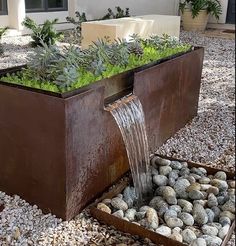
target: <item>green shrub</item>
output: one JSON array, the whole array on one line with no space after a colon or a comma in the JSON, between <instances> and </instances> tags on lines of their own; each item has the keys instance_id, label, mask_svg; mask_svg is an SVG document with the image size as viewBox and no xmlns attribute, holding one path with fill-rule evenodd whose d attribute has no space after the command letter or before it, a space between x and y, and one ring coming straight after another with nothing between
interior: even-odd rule
<instances>
[{"instance_id":1,"label":"green shrub","mask_svg":"<svg viewBox=\"0 0 236 246\"><path fill-rule=\"evenodd\" d=\"M8 29L8 27L3 27L5 28L0 28L0 43L1 41L1 40L3 36L6 32ZM0 55L3 54L3 48L1 42L0 45Z\"/></svg>"},{"instance_id":2,"label":"green shrub","mask_svg":"<svg viewBox=\"0 0 236 246\"><path fill-rule=\"evenodd\" d=\"M185 0L182 2L180 2L179 7L182 13L183 13L185 8L189 8L190 9L192 13L192 17L194 18L198 15L201 10L207 10L207 13L211 14L213 16L218 20L219 20L219 17L222 12L222 10L221 5L219 0Z\"/></svg>"},{"instance_id":3,"label":"green shrub","mask_svg":"<svg viewBox=\"0 0 236 246\"><path fill-rule=\"evenodd\" d=\"M55 44L56 41L62 38L62 33L55 30L54 26L58 21L58 19L55 19L51 21L47 20L44 22L42 26L41 25L37 25L33 20L28 17L26 17L24 21L22 23L24 26L32 31L31 37L33 40L31 43L33 47L40 46L42 46L42 43L44 43L48 45L52 45Z\"/></svg>"},{"instance_id":4,"label":"green shrub","mask_svg":"<svg viewBox=\"0 0 236 246\"><path fill-rule=\"evenodd\" d=\"M0 28L0 41L2 37L4 34L5 34L8 29L8 27L3 27L5 28Z\"/></svg>"},{"instance_id":5,"label":"green shrub","mask_svg":"<svg viewBox=\"0 0 236 246\"><path fill-rule=\"evenodd\" d=\"M115 6L116 13L113 12L111 8L108 8L108 12L104 17L103 15L102 20L111 19L116 19L126 17L130 17L130 15L129 8L124 9L126 10L121 9L118 5L116 8Z\"/></svg>"},{"instance_id":6,"label":"green shrub","mask_svg":"<svg viewBox=\"0 0 236 246\"><path fill-rule=\"evenodd\" d=\"M74 30L72 32L72 37L74 38L75 42L80 43L82 39L81 34L81 25L82 23L87 21L87 18L85 12L81 13L78 11L76 11L75 14L75 18L71 17L66 17L66 20L71 23L74 24Z\"/></svg>"},{"instance_id":7,"label":"green shrub","mask_svg":"<svg viewBox=\"0 0 236 246\"><path fill-rule=\"evenodd\" d=\"M190 50L191 46L187 44L182 44L177 40L166 35L161 37L153 36L148 39L144 40L136 35L132 35L132 42L128 42L124 40L119 40L110 44L109 39L99 40L85 50L81 50L72 45L64 49L60 49L55 45L49 46L43 43L43 46L36 49L34 54L29 57L29 63L27 68L15 74L8 75L2 78L2 80L35 88L39 88L45 90L57 92L63 92L76 89L101 79L110 77L117 74L149 63L155 61Z\"/></svg>"}]
</instances>

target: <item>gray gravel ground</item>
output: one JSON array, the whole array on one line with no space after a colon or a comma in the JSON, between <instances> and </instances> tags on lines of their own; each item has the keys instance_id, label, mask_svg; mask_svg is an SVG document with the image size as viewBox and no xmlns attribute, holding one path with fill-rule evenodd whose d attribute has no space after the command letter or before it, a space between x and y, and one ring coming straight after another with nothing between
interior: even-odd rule
<instances>
[{"instance_id":1,"label":"gray gravel ground","mask_svg":"<svg viewBox=\"0 0 236 246\"><path fill-rule=\"evenodd\" d=\"M234 126L235 118L235 45L234 40L202 37L199 34L193 33L182 32L181 39L192 44L205 47L205 55L201 89L198 116L192 122L182 129L172 138L167 141L157 152L167 155L186 159L204 163L217 163L218 167L234 170L235 156L234 148L235 144L235 128Z\"/></svg>"},{"instance_id":2,"label":"gray gravel ground","mask_svg":"<svg viewBox=\"0 0 236 246\"><path fill-rule=\"evenodd\" d=\"M193 33L181 32L181 39L187 42L206 48L198 116L189 124L181 130L163 146L157 150L158 153L181 158L198 162L202 162L228 170L234 170L235 151L234 126L235 84L234 80L235 76L235 45L234 40L204 37L197 33ZM101 225L88 215L85 211L69 222L63 222L51 215L45 215L35 206L31 206L17 196L11 197L0 191L0 202L5 203L5 208L0 215L0 245L16 245L20 246L29 245L63 245L67 246L71 245L117 245L121 246L130 245L153 245L147 240L142 240L119 232L111 228ZM33 50L28 46L29 37L18 37L16 38L4 38L3 43L6 51L4 56L0 58L0 68L5 68L14 65L18 65L25 63L27 54ZM235 244L235 235L233 235L227 246Z\"/></svg>"},{"instance_id":3,"label":"gray gravel ground","mask_svg":"<svg viewBox=\"0 0 236 246\"><path fill-rule=\"evenodd\" d=\"M3 36L2 40L3 50L4 48L4 53L0 58L0 69L8 68L8 67L21 65L26 63L26 61L27 55L33 51L33 48L30 47L29 43L31 39L30 36L26 36L10 37L5 37Z\"/></svg>"}]
</instances>

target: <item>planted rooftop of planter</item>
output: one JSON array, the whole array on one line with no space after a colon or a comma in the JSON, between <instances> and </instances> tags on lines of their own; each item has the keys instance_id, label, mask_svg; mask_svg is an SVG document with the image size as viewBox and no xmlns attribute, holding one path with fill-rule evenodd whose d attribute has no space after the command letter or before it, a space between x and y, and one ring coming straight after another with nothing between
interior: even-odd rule
<instances>
[{"instance_id":1,"label":"planted rooftop of planter","mask_svg":"<svg viewBox=\"0 0 236 246\"><path fill-rule=\"evenodd\" d=\"M109 39L99 40L92 45L87 50L82 50L72 45L68 47L60 48L55 45L49 46L43 43L41 47L36 48L34 53L29 57L27 66L14 73L8 74L1 78L1 81L5 82L43 90L46 91L60 93L72 91L95 82L142 66L150 63L185 53L193 48L188 44L184 44L174 38L167 35L160 36L153 36L147 39L142 39L136 35L132 35L130 43L124 40L118 40L111 44Z\"/></svg>"}]
</instances>

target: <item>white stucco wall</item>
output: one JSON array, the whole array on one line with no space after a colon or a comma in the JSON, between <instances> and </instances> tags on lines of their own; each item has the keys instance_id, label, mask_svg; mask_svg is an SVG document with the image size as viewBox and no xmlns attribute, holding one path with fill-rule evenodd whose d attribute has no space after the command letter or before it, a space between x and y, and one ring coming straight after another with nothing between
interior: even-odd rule
<instances>
[{"instance_id":1,"label":"white stucco wall","mask_svg":"<svg viewBox=\"0 0 236 246\"><path fill-rule=\"evenodd\" d=\"M8 0L8 16L0 15L0 27L7 26L18 30L22 29L21 23L25 16L27 15L35 20L39 24L41 24L47 19L59 18L59 22L65 22L68 15L73 16L76 11L85 12L88 19L100 18L106 14L108 8L113 8L114 10L115 6L120 6L123 10L127 7L130 8L131 15L149 15L153 14L172 15L178 15L178 6L179 0L116 0L101 0L97 1L91 0L68 0L68 11L49 12L33 13L29 13L25 14L24 0ZM222 7L223 12L220 18L219 23L225 23L227 14L228 0L220 0ZM212 17L209 18L209 23L217 23L217 21Z\"/></svg>"},{"instance_id":2,"label":"white stucco wall","mask_svg":"<svg viewBox=\"0 0 236 246\"><path fill-rule=\"evenodd\" d=\"M57 18L60 23L66 22L66 18L69 14L69 12L67 11L60 11L56 12L47 12L31 13L26 13L26 17L27 16L31 18L38 24L43 24L44 21L48 20L52 20L56 18Z\"/></svg>"},{"instance_id":3,"label":"white stucco wall","mask_svg":"<svg viewBox=\"0 0 236 246\"><path fill-rule=\"evenodd\" d=\"M209 21L209 23L226 23L227 10L228 6L228 0L220 0L221 5L222 9L222 14L220 16L219 20L217 21L214 17L210 16Z\"/></svg>"},{"instance_id":4,"label":"white stucco wall","mask_svg":"<svg viewBox=\"0 0 236 246\"><path fill-rule=\"evenodd\" d=\"M0 27L10 26L9 25L9 19L8 15L0 15Z\"/></svg>"},{"instance_id":5,"label":"white stucco wall","mask_svg":"<svg viewBox=\"0 0 236 246\"><path fill-rule=\"evenodd\" d=\"M124 0L101 0L97 1L91 0L70 0L71 3L75 9L81 12L85 12L88 19L100 18L106 14L108 8L113 8L114 10L115 6L120 6L124 10L127 6L130 10L131 15L138 15L155 14L174 15L178 15L178 0L128 0L130 1ZM72 10L69 11L72 13Z\"/></svg>"},{"instance_id":6,"label":"white stucco wall","mask_svg":"<svg viewBox=\"0 0 236 246\"><path fill-rule=\"evenodd\" d=\"M25 17L25 1L23 0L9 0L7 1L8 5L8 9L9 23L9 27L12 28L19 30L22 30L23 28L22 24L21 24Z\"/></svg>"}]
</instances>

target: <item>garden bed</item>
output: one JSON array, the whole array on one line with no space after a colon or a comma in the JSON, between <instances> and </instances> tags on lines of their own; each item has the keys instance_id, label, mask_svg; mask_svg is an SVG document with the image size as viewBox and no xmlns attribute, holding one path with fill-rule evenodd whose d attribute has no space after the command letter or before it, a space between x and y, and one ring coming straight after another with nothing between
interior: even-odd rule
<instances>
[{"instance_id":1,"label":"garden bed","mask_svg":"<svg viewBox=\"0 0 236 246\"><path fill-rule=\"evenodd\" d=\"M9 68L0 70L0 84L18 88L31 91L45 94L61 98L68 98L74 95L79 94L92 89L96 88L100 86L104 86L105 88L104 97L108 103L112 101L116 100L117 96L114 95L123 95L128 94L132 92L133 86L134 74L141 71L162 63L166 61L171 60L185 54L186 54L192 51L186 51L188 52L183 52L170 56L161 59L147 64L130 70L113 76L109 78L105 78L98 81L95 81L90 84L77 89L72 90L67 92L55 92L34 88L27 86L14 83L8 81L3 79L1 81L1 77L3 77L7 74L14 74L21 71L27 67L27 65L23 65ZM199 47L195 47L194 50L202 49Z\"/></svg>"},{"instance_id":2,"label":"garden bed","mask_svg":"<svg viewBox=\"0 0 236 246\"><path fill-rule=\"evenodd\" d=\"M121 183L113 189L106 193L90 207L90 211L93 217L106 224L112 226L121 231L146 238L148 238L155 243L165 245L176 245L180 246L188 244L193 245L204 245L225 246L233 233L235 226L235 211L232 211L236 201L231 200L235 195L235 174L217 169L204 165L177 159L160 156L156 156L151 160L152 168L153 182L156 190L153 199L145 204L140 208L135 207L135 200L132 196L132 192L131 179L127 178ZM166 198L164 188L173 187L177 198L175 203L172 196ZM170 186L155 184L161 181L154 176L161 174L167 177ZM207 193L208 200L193 199L192 195L198 193ZM176 182L183 182L184 181L189 180L189 186L185 187L185 191L181 191ZM175 183L171 184L170 172L178 172L179 176ZM213 212L213 217L209 212L213 210L215 206L220 208L218 216ZM200 244L191 242L198 238L206 239ZM205 217L198 212L202 209L208 208L208 213L205 212ZM217 199L217 206L213 201L213 193L210 192L214 192ZM224 185L228 183L227 187L217 187L216 183ZM220 193L228 192L226 196L222 198ZM188 198L183 198L184 192L188 193ZM168 174L163 174L167 169L171 169ZM154 210L154 216L150 216L152 210ZM197 185L201 186L200 190L196 189ZM174 221L180 224L181 225L174 225ZM184 218L181 214L189 215ZM190 168L187 175L186 168ZM186 203L183 207L183 199ZM204 189L210 184L207 190ZM194 177L195 181L189 177ZM164 205L167 205L166 210ZM199 205L204 202L205 204ZM226 199L223 201L219 200Z\"/></svg>"},{"instance_id":3,"label":"garden bed","mask_svg":"<svg viewBox=\"0 0 236 246\"><path fill-rule=\"evenodd\" d=\"M121 177L129 168L124 145L119 130L110 113L104 110L105 105L123 92L132 92L139 97L144 109L150 148L154 150L181 128L197 114L203 57L203 48L195 48L194 50L168 60L164 60L105 79L68 93L60 94L2 82L0 88L0 112L2 119L0 123L0 166L1 172L0 189L10 194L18 194L31 203L37 204L45 212L51 212L65 219L71 219L87 204L104 190ZM13 72L14 68L0 72L2 75L8 72Z\"/></svg>"}]
</instances>

